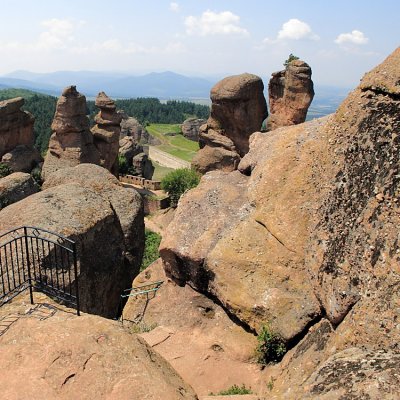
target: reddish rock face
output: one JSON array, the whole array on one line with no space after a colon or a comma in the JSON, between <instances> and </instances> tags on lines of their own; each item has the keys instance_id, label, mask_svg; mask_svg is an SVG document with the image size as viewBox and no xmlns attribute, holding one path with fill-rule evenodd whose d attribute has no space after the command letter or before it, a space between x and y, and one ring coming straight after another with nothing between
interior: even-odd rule
<instances>
[{"instance_id":1,"label":"reddish rock face","mask_svg":"<svg viewBox=\"0 0 400 400\"><path fill-rule=\"evenodd\" d=\"M100 165L107 169L115 174L118 174L118 161L119 141L121 129L120 123L122 119L122 115L116 112L116 107L114 101L109 98L104 92L100 92L96 98L95 105L101 110L95 117L96 124L91 130L94 137L94 143L100 154Z\"/></svg>"},{"instance_id":2,"label":"reddish rock face","mask_svg":"<svg viewBox=\"0 0 400 400\"><path fill-rule=\"evenodd\" d=\"M300 60L296 60L291 62L285 70L273 73L269 83L269 96L270 114L267 124L267 129L272 130L280 127L299 124L305 121L308 109L314 96L313 83L311 79L312 72L310 66L306 63Z\"/></svg>"},{"instance_id":3,"label":"reddish rock face","mask_svg":"<svg viewBox=\"0 0 400 400\"><path fill-rule=\"evenodd\" d=\"M210 116L206 123L200 127L199 142L201 149L193 160L192 164L195 169L202 173L216 169L222 169L226 171L236 170L239 159L249 151L249 137L254 132L260 130L262 122L267 117L267 107L263 92L264 86L262 80L257 75L245 74L228 77L217 83L211 90L211 97L212 103Z\"/></svg>"},{"instance_id":4,"label":"reddish rock face","mask_svg":"<svg viewBox=\"0 0 400 400\"><path fill-rule=\"evenodd\" d=\"M197 142L199 139L199 130L201 126L205 123L206 123L206 120L202 119L190 118L184 121L181 127L183 136L184 136L189 139Z\"/></svg>"},{"instance_id":5,"label":"reddish rock face","mask_svg":"<svg viewBox=\"0 0 400 400\"><path fill-rule=\"evenodd\" d=\"M205 175L199 186L183 196L161 243L160 252L167 275L182 285L186 282L196 289L213 297L240 320L258 332L265 323L294 349L283 359L273 390L276 399L365 398L367 393L372 399L399 397L397 366L400 336L399 228L400 223L399 190L400 140L400 47L395 52L363 78L360 85L353 91L333 115L298 125L276 129L267 133L256 133L251 136L249 153L241 160L237 171L225 174L213 172Z\"/></svg>"},{"instance_id":6,"label":"reddish rock face","mask_svg":"<svg viewBox=\"0 0 400 400\"><path fill-rule=\"evenodd\" d=\"M17 98L3 101L0 102L0 157L9 152L19 145L26 145L32 148L34 141L33 129L34 119L30 113L21 110L25 100L21 97Z\"/></svg>"},{"instance_id":7,"label":"reddish rock face","mask_svg":"<svg viewBox=\"0 0 400 400\"><path fill-rule=\"evenodd\" d=\"M53 133L49 142L49 147L43 167L42 174L43 180L48 175L62 168L75 166L81 163L87 163L100 164L100 156L98 151L93 142L93 136L89 128L89 121L86 115L86 98L76 90L75 85L65 88L57 103L55 115L51 126Z\"/></svg>"}]
</instances>

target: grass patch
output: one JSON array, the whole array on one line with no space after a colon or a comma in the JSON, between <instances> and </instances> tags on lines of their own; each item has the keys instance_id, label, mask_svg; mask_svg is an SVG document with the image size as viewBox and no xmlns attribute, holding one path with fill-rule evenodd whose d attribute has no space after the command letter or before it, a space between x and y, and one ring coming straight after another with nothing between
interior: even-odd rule
<instances>
[{"instance_id":1,"label":"grass patch","mask_svg":"<svg viewBox=\"0 0 400 400\"><path fill-rule=\"evenodd\" d=\"M158 234L147 229L145 231L145 245L144 254L142 259L142 263L140 269L141 272L148 267L148 266L159 258L159 254L158 250L162 237Z\"/></svg>"},{"instance_id":2,"label":"grass patch","mask_svg":"<svg viewBox=\"0 0 400 400\"><path fill-rule=\"evenodd\" d=\"M155 168L152 179L156 181L161 181L166 175L174 170L174 169L169 168L161 165L158 163L154 161L152 161L154 168Z\"/></svg>"},{"instance_id":3,"label":"grass patch","mask_svg":"<svg viewBox=\"0 0 400 400\"><path fill-rule=\"evenodd\" d=\"M183 160L190 162L199 149L198 143L185 138L182 134L180 124L149 124L146 128L149 133L160 140L163 143L157 147L161 150Z\"/></svg>"},{"instance_id":4,"label":"grass patch","mask_svg":"<svg viewBox=\"0 0 400 400\"><path fill-rule=\"evenodd\" d=\"M210 395L210 396L229 395L242 395L251 394L253 393L251 389L246 387L245 384L240 385L242 386L234 385L229 388L229 389L221 391L220 392L215 394L211 392Z\"/></svg>"},{"instance_id":5,"label":"grass patch","mask_svg":"<svg viewBox=\"0 0 400 400\"><path fill-rule=\"evenodd\" d=\"M272 331L268 324L266 324L261 327L261 331L257 337L258 343L256 350L257 362L262 365L266 365L271 362L279 362L283 357L287 350L285 345L282 339L279 335Z\"/></svg>"}]
</instances>

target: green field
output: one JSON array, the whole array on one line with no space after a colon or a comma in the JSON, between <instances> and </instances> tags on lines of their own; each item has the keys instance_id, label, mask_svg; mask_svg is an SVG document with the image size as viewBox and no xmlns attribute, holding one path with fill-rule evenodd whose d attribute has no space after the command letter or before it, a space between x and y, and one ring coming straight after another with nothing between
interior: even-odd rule
<instances>
[{"instance_id":1,"label":"green field","mask_svg":"<svg viewBox=\"0 0 400 400\"><path fill-rule=\"evenodd\" d=\"M187 139L182 135L180 125L178 124L151 124L146 127L146 129L149 133L160 140L162 144L157 147L161 150L174 156L190 162L199 149L198 143Z\"/></svg>"}]
</instances>

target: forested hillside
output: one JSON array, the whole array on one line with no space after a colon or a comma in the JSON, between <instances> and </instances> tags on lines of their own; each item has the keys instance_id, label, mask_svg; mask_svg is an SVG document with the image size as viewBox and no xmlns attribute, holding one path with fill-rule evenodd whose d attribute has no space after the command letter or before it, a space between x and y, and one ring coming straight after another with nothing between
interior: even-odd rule
<instances>
[{"instance_id":1,"label":"forested hillside","mask_svg":"<svg viewBox=\"0 0 400 400\"><path fill-rule=\"evenodd\" d=\"M155 98L138 98L136 99L129 99L117 100L115 101L117 108L125 111L130 116L134 117L143 125L147 125L147 123L178 124L183 123L184 120L190 117L194 117L207 119L209 115L209 107L205 105L201 105L186 101L169 100L165 103L161 103L159 99ZM94 105L94 101L87 101L90 115L97 112Z\"/></svg>"},{"instance_id":2,"label":"forested hillside","mask_svg":"<svg viewBox=\"0 0 400 400\"><path fill-rule=\"evenodd\" d=\"M162 103L156 98L140 98L134 99L116 100L117 108L125 111L129 116L133 116L141 123L145 125L149 123L181 124L187 117L208 118L209 112L209 107L185 101L169 101ZM24 109L32 113L35 118L34 132L35 138L35 145L41 153L46 151L51 133L51 123L54 116L57 98L52 96L40 94L24 89L5 89L0 91L0 100L4 100L16 97L23 97L25 101ZM88 113L92 122L94 116L98 111L94 104L94 101L87 101Z\"/></svg>"}]
</instances>

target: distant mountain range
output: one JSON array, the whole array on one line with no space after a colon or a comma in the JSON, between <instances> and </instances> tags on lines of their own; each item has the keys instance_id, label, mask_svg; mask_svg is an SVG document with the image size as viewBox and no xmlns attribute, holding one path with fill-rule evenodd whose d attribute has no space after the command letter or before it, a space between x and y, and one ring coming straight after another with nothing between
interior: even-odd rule
<instances>
[{"instance_id":1,"label":"distant mountain range","mask_svg":"<svg viewBox=\"0 0 400 400\"><path fill-rule=\"evenodd\" d=\"M173 72L151 73L140 76L134 76L126 74L116 73L81 71L76 72L66 71L62 71L50 73L34 73L27 71L15 71L0 78L0 87L7 88L20 88L32 90L43 93L59 96L63 88L70 85L76 85L79 91L89 97L94 97L101 91L105 92L110 96L116 98L155 97L162 99L178 98L180 99L203 98L208 98L211 87L216 83L212 81L202 78L184 76Z\"/></svg>"},{"instance_id":2,"label":"distant mountain range","mask_svg":"<svg viewBox=\"0 0 400 400\"><path fill-rule=\"evenodd\" d=\"M88 98L95 97L101 90L111 97L119 98L154 97L161 99L173 99L188 100L209 99L210 90L216 82L208 79L196 77L189 77L172 72L153 73L137 76L121 73L85 71L61 71L50 73L35 73L27 71L16 71L0 77L0 89L11 88L22 88L59 97L63 88L70 85L76 85L78 90ZM308 119L326 115L335 111L338 106L347 95L350 89L325 86L315 86L315 97L308 113ZM263 82L267 88L266 78Z\"/></svg>"}]
</instances>

